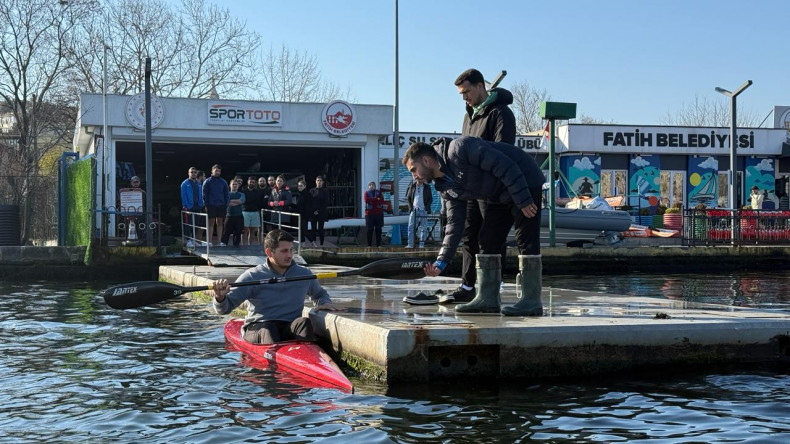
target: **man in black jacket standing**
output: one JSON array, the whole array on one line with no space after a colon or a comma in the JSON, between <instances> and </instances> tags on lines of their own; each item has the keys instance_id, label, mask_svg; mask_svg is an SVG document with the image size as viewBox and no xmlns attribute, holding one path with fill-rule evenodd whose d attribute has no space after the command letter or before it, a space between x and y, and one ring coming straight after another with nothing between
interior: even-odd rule
<instances>
[{"instance_id":1,"label":"man in black jacket standing","mask_svg":"<svg viewBox=\"0 0 790 444\"><path fill-rule=\"evenodd\" d=\"M470 69L463 72L454 82L466 105L461 136L479 137L487 141L515 144L516 128L515 116L508 106L513 103L513 96L508 90L497 87L487 92L483 75L477 69ZM455 290L439 297L439 303L462 303L471 301L475 296L476 272L476 256L480 251L480 232L483 222L481 206L485 204L471 199L467 202L466 221L463 237L464 243L462 249L463 258L462 273L462 284ZM503 264L506 253L506 239L500 247ZM501 205L496 203L488 203L494 206Z\"/></svg>"},{"instance_id":2,"label":"man in black jacket standing","mask_svg":"<svg viewBox=\"0 0 790 444\"><path fill-rule=\"evenodd\" d=\"M437 261L424 267L428 276L438 276L452 259L463 235L469 202L481 201L482 223L479 231L481 252L477 258L480 262L477 272L480 280L477 293L471 302L457 306L455 311L462 313L495 313L500 311L499 289L501 281L500 251L514 222L521 272L522 298L513 306L502 308L504 315L539 316L543 311L540 296L540 231L541 193L545 177L533 157L511 144L488 142L478 138L462 137L455 140L444 138L437 140L433 146L420 142L411 145L403 156L402 162L415 178L433 184L446 203L448 223Z\"/></svg>"}]
</instances>

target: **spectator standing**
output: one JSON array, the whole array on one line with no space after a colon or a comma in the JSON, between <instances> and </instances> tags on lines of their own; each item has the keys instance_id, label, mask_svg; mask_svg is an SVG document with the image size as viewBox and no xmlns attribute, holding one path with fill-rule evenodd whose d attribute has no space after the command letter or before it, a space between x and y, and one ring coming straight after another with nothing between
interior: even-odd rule
<instances>
[{"instance_id":1,"label":"spectator standing","mask_svg":"<svg viewBox=\"0 0 790 444\"><path fill-rule=\"evenodd\" d=\"M238 247L241 243L244 224L243 207L246 197L244 193L239 190L243 179L239 178L230 182L229 201L227 208L224 231L224 235L220 245L229 245L231 238L234 246Z\"/></svg>"},{"instance_id":2,"label":"spectator standing","mask_svg":"<svg viewBox=\"0 0 790 444\"><path fill-rule=\"evenodd\" d=\"M202 212L204 206L202 190L202 185L197 179L198 170L194 167L190 167L188 171L188 178L181 183L180 190L182 210L187 212L194 213ZM202 237L200 227L205 226L205 219L201 216L184 213L184 234L188 236L187 247L191 248L195 246L194 240L198 240Z\"/></svg>"},{"instance_id":3,"label":"spectator standing","mask_svg":"<svg viewBox=\"0 0 790 444\"><path fill-rule=\"evenodd\" d=\"M208 226L207 241L211 246L212 240L212 235L215 228L217 232L217 238L220 242L220 246L224 246L223 239L224 220L227 212L227 208L229 201L229 185L221 176L222 167L218 164L212 165L211 177L207 178L203 184L203 198L207 211L209 224Z\"/></svg>"},{"instance_id":4,"label":"spectator standing","mask_svg":"<svg viewBox=\"0 0 790 444\"><path fill-rule=\"evenodd\" d=\"M315 178L316 187L310 190L310 202L311 214L310 218L311 232L309 235L312 239L320 241L320 246L324 245L325 234L324 229L324 224L328 217L328 206L329 198L327 189L324 187L325 183L324 178L320 175Z\"/></svg>"},{"instance_id":5,"label":"spectator standing","mask_svg":"<svg viewBox=\"0 0 790 444\"><path fill-rule=\"evenodd\" d=\"M306 187L306 182L302 179L300 179L297 184L297 190L292 193L295 210L299 215L299 220L300 242L302 246L310 246L315 240L308 231L308 221L311 215L311 196Z\"/></svg>"},{"instance_id":6,"label":"spectator standing","mask_svg":"<svg viewBox=\"0 0 790 444\"><path fill-rule=\"evenodd\" d=\"M271 199L271 189L268 185L267 180L265 176L258 177L258 188L262 191L262 195L260 203L262 210L270 210L269 203ZM271 217L269 212L264 211L262 217L262 235L261 233L262 243L266 232L270 231L272 228L268 221L269 221Z\"/></svg>"},{"instance_id":7,"label":"spectator standing","mask_svg":"<svg viewBox=\"0 0 790 444\"><path fill-rule=\"evenodd\" d=\"M384 219L383 211L384 205L384 199L381 191L376 188L376 183L372 181L368 185L368 190L365 192L363 197L365 205L365 217L367 232L367 243L368 247L373 247L373 237L375 232L375 245L380 248L381 244L382 230Z\"/></svg>"},{"instance_id":8,"label":"spectator standing","mask_svg":"<svg viewBox=\"0 0 790 444\"><path fill-rule=\"evenodd\" d=\"M257 185L257 178L251 175L247 180L247 187L243 190L245 197L245 201L243 205L244 231L241 243L243 245L261 245L262 239L260 235L261 229L261 218L260 213L261 207L261 203L263 199L263 190L260 190Z\"/></svg>"},{"instance_id":9,"label":"spectator standing","mask_svg":"<svg viewBox=\"0 0 790 444\"><path fill-rule=\"evenodd\" d=\"M420 249L424 247L427 227L427 216L430 212L432 201L432 195L430 185L424 183L422 179L414 179L407 189L406 194L409 210L408 235L408 240L406 248L414 248L415 232L416 231Z\"/></svg>"},{"instance_id":10,"label":"spectator standing","mask_svg":"<svg viewBox=\"0 0 790 444\"><path fill-rule=\"evenodd\" d=\"M751 209L755 209L757 210L762 209L763 204L764 200L764 196L756 185L751 188L750 200L751 198Z\"/></svg>"},{"instance_id":11,"label":"spectator standing","mask_svg":"<svg viewBox=\"0 0 790 444\"><path fill-rule=\"evenodd\" d=\"M280 212L284 211L288 211L292 199L290 191L285 182L285 177L281 175L276 178L274 189L272 189L271 196L269 203L270 208L276 211L276 213L272 213L272 223L280 225L281 224L289 224L289 217L281 215Z\"/></svg>"}]
</instances>

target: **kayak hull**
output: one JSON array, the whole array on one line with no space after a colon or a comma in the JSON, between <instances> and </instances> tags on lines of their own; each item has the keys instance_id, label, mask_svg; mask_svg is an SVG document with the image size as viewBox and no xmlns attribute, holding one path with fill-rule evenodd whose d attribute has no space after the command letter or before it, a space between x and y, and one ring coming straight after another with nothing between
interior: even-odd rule
<instances>
[{"instance_id":1,"label":"kayak hull","mask_svg":"<svg viewBox=\"0 0 790 444\"><path fill-rule=\"evenodd\" d=\"M254 367L259 368L270 368L274 367L298 377L299 382L305 386L321 388L334 388L353 393L353 386L330 356L314 342L306 341L287 341L275 344L256 344L245 341L241 335L242 319L231 319L225 325L224 330L225 338L231 349L241 352L247 357L246 361Z\"/></svg>"}]
</instances>

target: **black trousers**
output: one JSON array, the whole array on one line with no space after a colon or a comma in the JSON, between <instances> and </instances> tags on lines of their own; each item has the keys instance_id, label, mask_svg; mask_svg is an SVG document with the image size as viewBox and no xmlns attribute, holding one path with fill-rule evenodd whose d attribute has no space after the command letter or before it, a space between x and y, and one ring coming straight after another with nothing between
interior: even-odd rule
<instances>
[{"instance_id":1,"label":"black trousers","mask_svg":"<svg viewBox=\"0 0 790 444\"><path fill-rule=\"evenodd\" d=\"M311 322L308 317L300 317L291 322L275 320L260 322L255 322L247 326L244 333L243 338L247 342L263 344L271 344L288 340L314 340L313 330Z\"/></svg>"},{"instance_id":2,"label":"black trousers","mask_svg":"<svg viewBox=\"0 0 790 444\"><path fill-rule=\"evenodd\" d=\"M224 227L222 242L230 246L231 237L234 246L240 246L241 235L243 230L244 222L243 216L227 216Z\"/></svg>"},{"instance_id":3,"label":"black trousers","mask_svg":"<svg viewBox=\"0 0 790 444\"><path fill-rule=\"evenodd\" d=\"M300 229L301 235L300 242L304 242L306 238L309 242L314 242L314 238L315 239L310 231L308 231L308 225L310 214L300 214L299 220L300 222Z\"/></svg>"},{"instance_id":4,"label":"black trousers","mask_svg":"<svg viewBox=\"0 0 790 444\"><path fill-rule=\"evenodd\" d=\"M384 219L384 214L376 214L374 215L369 215L365 216L367 232L367 245L372 247L373 243L373 235L375 231L375 245L380 247L382 238L382 230Z\"/></svg>"},{"instance_id":5,"label":"black trousers","mask_svg":"<svg viewBox=\"0 0 790 444\"><path fill-rule=\"evenodd\" d=\"M501 254L504 265L506 249L506 243L511 227L515 226L515 236L518 250L520 255L540 255L540 233L541 211L540 201L536 200L538 211L535 217L529 218L525 217L519 208L512 204L502 204L479 201L469 201L467 208L467 226L478 222L481 228L476 231L465 225L464 241L466 242L467 234L472 235L477 234L477 243L472 238L469 247L465 245L462 251L463 257L463 283L468 286L472 286L476 283L475 254ZM471 219L469 211L471 204L478 208L478 215L473 215ZM540 196L542 189L530 189L531 196Z\"/></svg>"},{"instance_id":6,"label":"black trousers","mask_svg":"<svg viewBox=\"0 0 790 444\"><path fill-rule=\"evenodd\" d=\"M480 253L480 234L483 224L483 218L480 201L473 200L467 202L467 216L463 236L462 259L462 283L467 286L474 287L476 283L476 254ZM502 263L504 266L507 246L505 237L505 242L501 245L500 252L502 256ZM511 205L506 204L497 204L489 203L488 206L492 208L500 207L503 211Z\"/></svg>"},{"instance_id":7,"label":"black trousers","mask_svg":"<svg viewBox=\"0 0 790 444\"><path fill-rule=\"evenodd\" d=\"M316 216L312 216L310 220L311 230L309 236L313 236L312 237L311 243L316 239L320 240L320 245L323 246L325 237L324 225L325 221L321 219ZM315 234L312 233L315 232ZM307 238L310 239L310 237Z\"/></svg>"}]
</instances>

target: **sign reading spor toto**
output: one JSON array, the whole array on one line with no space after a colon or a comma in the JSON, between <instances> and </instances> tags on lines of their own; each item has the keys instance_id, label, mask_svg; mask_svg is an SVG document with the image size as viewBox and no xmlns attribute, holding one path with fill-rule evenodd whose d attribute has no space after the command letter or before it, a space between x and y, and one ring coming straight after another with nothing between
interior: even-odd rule
<instances>
[{"instance_id":1,"label":"sign reading spor toto","mask_svg":"<svg viewBox=\"0 0 790 444\"><path fill-rule=\"evenodd\" d=\"M355 127L356 123L356 114L351 105L344 101L337 100L328 103L323 109L322 114L322 123L326 131L332 135L337 136L344 136L351 132Z\"/></svg>"}]
</instances>

